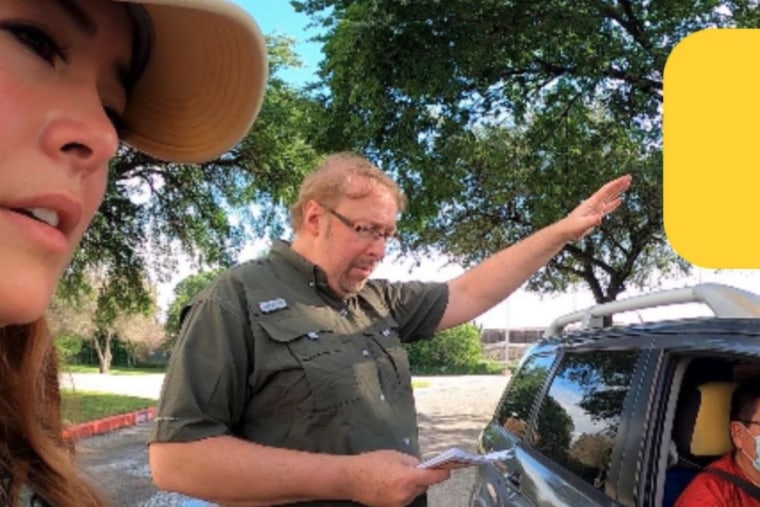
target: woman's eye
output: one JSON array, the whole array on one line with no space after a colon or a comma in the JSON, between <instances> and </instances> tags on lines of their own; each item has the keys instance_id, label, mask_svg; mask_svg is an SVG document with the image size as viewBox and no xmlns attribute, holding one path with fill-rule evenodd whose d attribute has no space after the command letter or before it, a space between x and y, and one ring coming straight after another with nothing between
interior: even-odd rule
<instances>
[{"instance_id":1,"label":"woman's eye","mask_svg":"<svg viewBox=\"0 0 760 507\"><path fill-rule=\"evenodd\" d=\"M21 43L33 51L51 65L55 63L56 57L66 62L66 50L59 45L44 31L37 27L30 25L15 23L5 23L1 27L8 31Z\"/></svg>"}]
</instances>

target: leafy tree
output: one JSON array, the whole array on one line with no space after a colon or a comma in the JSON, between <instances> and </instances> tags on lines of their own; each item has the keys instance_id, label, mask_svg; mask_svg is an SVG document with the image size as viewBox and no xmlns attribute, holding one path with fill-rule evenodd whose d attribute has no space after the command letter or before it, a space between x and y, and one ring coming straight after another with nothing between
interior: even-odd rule
<instances>
[{"instance_id":1,"label":"leafy tree","mask_svg":"<svg viewBox=\"0 0 760 507\"><path fill-rule=\"evenodd\" d=\"M180 318L182 309L203 289L222 272L222 269L201 272L187 277L178 283L174 290L174 298L169 307L165 327L167 339L165 343L165 347L170 348L176 341L180 328Z\"/></svg>"},{"instance_id":2,"label":"leafy tree","mask_svg":"<svg viewBox=\"0 0 760 507\"><path fill-rule=\"evenodd\" d=\"M500 403L495 418L507 429L523 437L526 436L525 430L532 410L545 382L550 365L534 364L527 364L512 377L506 397Z\"/></svg>"},{"instance_id":3,"label":"leafy tree","mask_svg":"<svg viewBox=\"0 0 760 507\"><path fill-rule=\"evenodd\" d=\"M614 437L617 430L617 425L624 401L631 386L633 373L638 356L637 352L633 351L599 352L566 355L563 364L563 374L567 380L573 382L581 395L581 399L578 405L596 422L602 422L606 424L605 431L611 432L610 437Z\"/></svg>"},{"instance_id":4,"label":"leafy tree","mask_svg":"<svg viewBox=\"0 0 760 507\"><path fill-rule=\"evenodd\" d=\"M147 295L147 304L124 304L117 298L113 297L113 290L109 285L109 281L90 272L86 278L88 283L74 295L59 291L54 297L47 315L53 334L66 340L78 336L96 351L100 373L108 373L113 359L112 346L115 339L119 338L124 341L135 344L140 343L147 347L156 346L163 338L163 332L155 317L156 313L155 294L148 288L143 289Z\"/></svg>"},{"instance_id":5,"label":"leafy tree","mask_svg":"<svg viewBox=\"0 0 760 507\"><path fill-rule=\"evenodd\" d=\"M623 212L618 212L597 232L578 244L567 245L556 259L530 282L530 288L544 292L559 291L581 282L589 286L598 302L613 300L631 284L643 288L655 275L687 271L687 265L668 248L661 223L661 112L663 70L671 49L688 34L706 27L759 26L760 10L754 0L699 0L695 2L590 1L474 0L303 0L291 2L324 27L324 57L320 73L325 116L320 147L330 150L349 146L367 153L399 178L410 198L410 210L402 225L407 248L416 252L427 246L450 254L468 264L561 217L598 185L613 175L632 171L635 179Z\"/></svg>"},{"instance_id":6,"label":"leafy tree","mask_svg":"<svg viewBox=\"0 0 760 507\"><path fill-rule=\"evenodd\" d=\"M118 302L118 306L146 308L151 298L142 283L149 273L154 282L165 280L175 269L181 253L187 254L200 265L224 266L230 264L245 241L254 233L260 236L279 235L285 218L283 204L291 200L304 173L313 167L317 154L308 141L309 131L316 128L312 123L310 111L317 104L301 91L288 86L277 74L282 68L301 65L291 50L293 41L283 37L268 38L270 77L264 103L254 127L238 146L214 161L196 165L163 163L123 146L110 166L110 178L104 201L62 283L62 292L69 296L87 287L86 273L94 270L103 273L108 282L98 297Z\"/></svg>"}]
</instances>

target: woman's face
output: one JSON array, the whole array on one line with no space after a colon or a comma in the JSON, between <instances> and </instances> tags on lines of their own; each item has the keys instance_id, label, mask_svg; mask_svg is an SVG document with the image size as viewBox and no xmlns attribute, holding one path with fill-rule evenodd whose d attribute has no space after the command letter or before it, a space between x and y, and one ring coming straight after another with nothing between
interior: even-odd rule
<instances>
[{"instance_id":1,"label":"woman's face","mask_svg":"<svg viewBox=\"0 0 760 507\"><path fill-rule=\"evenodd\" d=\"M0 326L34 321L44 313L56 285L101 201L105 190L108 162L118 147L118 117L125 109L127 100L126 77L131 57L132 23L123 4L99 0L1 0L0 5Z\"/></svg>"}]
</instances>

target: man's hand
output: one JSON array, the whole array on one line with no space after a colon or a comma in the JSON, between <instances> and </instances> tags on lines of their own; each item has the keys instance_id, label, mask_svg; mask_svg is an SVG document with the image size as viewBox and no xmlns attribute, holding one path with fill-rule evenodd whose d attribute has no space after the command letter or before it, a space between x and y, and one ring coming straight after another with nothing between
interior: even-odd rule
<instances>
[{"instance_id":1,"label":"man's hand","mask_svg":"<svg viewBox=\"0 0 760 507\"><path fill-rule=\"evenodd\" d=\"M607 183L585 200L569 214L557 224L561 226L567 242L571 242L582 238L599 225L604 217L619 207L622 202L621 194L630 186L632 178L630 175L625 175Z\"/></svg>"},{"instance_id":2,"label":"man's hand","mask_svg":"<svg viewBox=\"0 0 760 507\"><path fill-rule=\"evenodd\" d=\"M415 467L420 463L416 458L396 451L384 450L365 453L355 456L351 469L351 476L347 479L351 482L352 500L371 507L403 507L409 504L418 496L422 494L432 485L446 480L450 474L449 470L433 469L419 469Z\"/></svg>"}]
</instances>

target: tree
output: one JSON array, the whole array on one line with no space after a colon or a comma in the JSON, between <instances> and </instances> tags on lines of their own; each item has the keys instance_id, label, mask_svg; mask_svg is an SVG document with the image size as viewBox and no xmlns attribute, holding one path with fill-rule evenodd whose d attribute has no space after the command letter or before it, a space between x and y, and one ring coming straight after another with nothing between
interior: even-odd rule
<instances>
[{"instance_id":1,"label":"tree","mask_svg":"<svg viewBox=\"0 0 760 507\"><path fill-rule=\"evenodd\" d=\"M293 41L282 37L268 38L270 73L266 97L257 121L248 136L236 147L213 162L195 165L163 163L123 146L110 166L110 177L104 201L62 282L63 294L72 295L87 286L87 273L96 270L108 280L100 297L118 300L121 306L145 307L150 299L143 282L149 276L154 281L161 281L174 272L181 252L187 254L200 265L224 266L230 264L245 241L254 233L260 236L279 235L285 221L284 204L291 200L304 173L314 166L317 154L308 141L313 126L309 112L317 104L301 91L286 85L277 75L284 67L301 65L291 50Z\"/></svg>"},{"instance_id":2,"label":"tree","mask_svg":"<svg viewBox=\"0 0 760 507\"><path fill-rule=\"evenodd\" d=\"M661 110L663 69L671 49L688 34L706 27L757 26L760 12L753 0L677 2L596 1L468 0L304 0L291 2L323 26L324 60L321 65L325 126L319 146L326 150L349 146L368 154L400 179L412 203L402 226L407 248L413 251L429 246L469 264L558 218L610 176L633 171L635 180L626 203L627 212L618 212L598 232L580 243L566 246L549 267L530 280L529 288L545 292L563 290L576 283L586 283L598 302L613 300L631 284L642 288L656 275L686 271L688 266L671 251L663 234L661 208Z\"/></svg>"},{"instance_id":3,"label":"tree","mask_svg":"<svg viewBox=\"0 0 760 507\"><path fill-rule=\"evenodd\" d=\"M76 336L91 344L97 355L100 373L109 373L113 358L112 345L116 338L134 344L141 343L148 347L157 345L163 338L163 332L155 317L157 311L154 291L148 287L142 289L148 297L130 305L115 297L109 280L102 274L88 272L85 278L87 283L74 295L60 289L52 300L47 316L53 336Z\"/></svg>"},{"instance_id":4,"label":"tree","mask_svg":"<svg viewBox=\"0 0 760 507\"><path fill-rule=\"evenodd\" d=\"M180 330L180 318L182 310L193 298L221 273L221 269L205 271L189 276L185 278L177 284L174 290L174 298L169 307L165 327L167 339L164 345L167 348L171 348L176 341Z\"/></svg>"}]
</instances>

